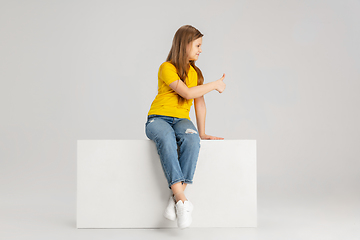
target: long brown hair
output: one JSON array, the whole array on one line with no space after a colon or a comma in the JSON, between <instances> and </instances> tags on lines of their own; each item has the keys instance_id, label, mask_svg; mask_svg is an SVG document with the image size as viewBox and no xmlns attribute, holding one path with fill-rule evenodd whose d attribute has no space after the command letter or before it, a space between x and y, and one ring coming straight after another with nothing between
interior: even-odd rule
<instances>
[{"instance_id":1,"label":"long brown hair","mask_svg":"<svg viewBox=\"0 0 360 240\"><path fill-rule=\"evenodd\" d=\"M186 79L188 76L188 72L190 68L190 65L196 70L198 78L198 85L203 85L204 79L201 70L195 65L195 61L193 60L188 61L187 54L186 50L188 45L193 41L203 36L201 32L192 26L190 25L184 25L178 29L174 36L171 49L166 60L174 65L177 69L177 73L182 81L186 84ZM178 94L179 102L180 104L184 103L185 99Z\"/></svg>"}]
</instances>

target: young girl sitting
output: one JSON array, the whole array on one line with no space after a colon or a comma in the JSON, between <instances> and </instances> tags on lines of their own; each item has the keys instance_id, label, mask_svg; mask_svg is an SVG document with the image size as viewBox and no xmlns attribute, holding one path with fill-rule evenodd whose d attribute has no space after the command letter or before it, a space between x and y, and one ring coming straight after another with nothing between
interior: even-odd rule
<instances>
[{"instance_id":1,"label":"young girl sitting","mask_svg":"<svg viewBox=\"0 0 360 240\"><path fill-rule=\"evenodd\" d=\"M191 213L193 209L193 205L186 197L184 193L187 184L192 184L200 147L200 139L208 139L212 140L223 139L205 134L205 124L206 108L203 95L213 90L217 90L220 94L225 90L225 84L223 81L225 74L219 79L209 83L203 84L204 80L201 70L194 64L201 52L202 39L203 35L195 28L189 25L186 25L179 28L174 36L172 46L166 61L160 65L158 76L158 93L151 106L146 124L146 134L149 139L155 142L165 176L169 187L172 191L167 208L165 209L164 216L171 220L177 219L178 228L186 228L192 223ZM189 112L192 105L194 99L197 126L197 130L189 117Z\"/></svg>"}]
</instances>

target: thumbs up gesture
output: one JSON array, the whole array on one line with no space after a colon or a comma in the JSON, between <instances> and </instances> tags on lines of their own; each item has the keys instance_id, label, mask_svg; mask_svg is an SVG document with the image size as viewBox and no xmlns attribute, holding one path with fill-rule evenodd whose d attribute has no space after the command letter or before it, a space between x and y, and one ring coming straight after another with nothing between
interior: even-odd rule
<instances>
[{"instance_id":1,"label":"thumbs up gesture","mask_svg":"<svg viewBox=\"0 0 360 240\"><path fill-rule=\"evenodd\" d=\"M216 90L220 93L221 93L225 90L226 86L226 85L223 81L225 77L225 72L222 77L216 81L217 85Z\"/></svg>"}]
</instances>

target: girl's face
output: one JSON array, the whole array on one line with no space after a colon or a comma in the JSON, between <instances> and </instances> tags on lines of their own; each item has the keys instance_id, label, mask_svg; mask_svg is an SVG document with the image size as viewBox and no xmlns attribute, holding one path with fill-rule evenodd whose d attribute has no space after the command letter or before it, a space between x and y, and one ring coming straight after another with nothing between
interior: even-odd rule
<instances>
[{"instance_id":1,"label":"girl's face","mask_svg":"<svg viewBox=\"0 0 360 240\"><path fill-rule=\"evenodd\" d=\"M193 41L188 45L187 52L188 57L189 61L192 60L196 61L197 60L198 60L199 55L202 51L201 49L202 41L202 37L199 38Z\"/></svg>"}]
</instances>

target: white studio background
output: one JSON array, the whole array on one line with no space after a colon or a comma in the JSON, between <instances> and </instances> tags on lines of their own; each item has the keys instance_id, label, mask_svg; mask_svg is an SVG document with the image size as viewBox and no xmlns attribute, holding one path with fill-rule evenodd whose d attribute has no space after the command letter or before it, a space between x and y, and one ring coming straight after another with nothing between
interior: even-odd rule
<instances>
[{"instance_id":1,"label":"white studio background","mask_svg":"<svg viewBox=\"0 0 360 240\"><path fill-rule=\"evenodd\" d=\"M76 141L82 139L145 139L144 126L150 105L156 94L158 69L170 50L173 35L181 25L191 24L203 33L203 52L196 63L203 72L206 82L214 81L226 74L227 89L221 94L214 91L205 96L207 107L206 133L228 139L256 139L258 152L258 201L268 198L279 198L325 196L329 198L347 197L349 201L359 201L360 177L359 127L360 77L360 1L341 1L226 1L34 1L28 1L1 1L0 14L0 103L1 107L0 130L0 183L1 201L8 203L46 199L52 203L66 203L75 209L76 187ZM193 111L190 118L195 122Z\"/></svg>"}]
</instances>

